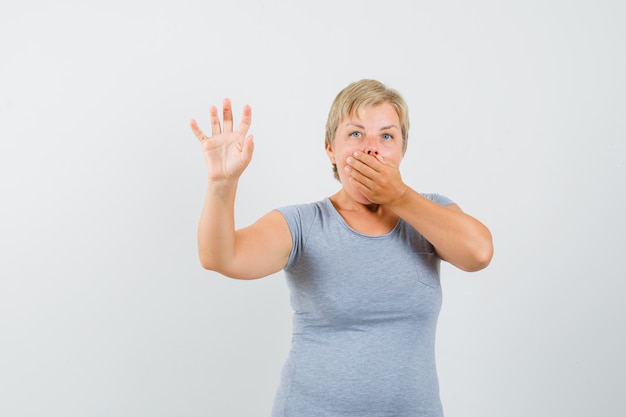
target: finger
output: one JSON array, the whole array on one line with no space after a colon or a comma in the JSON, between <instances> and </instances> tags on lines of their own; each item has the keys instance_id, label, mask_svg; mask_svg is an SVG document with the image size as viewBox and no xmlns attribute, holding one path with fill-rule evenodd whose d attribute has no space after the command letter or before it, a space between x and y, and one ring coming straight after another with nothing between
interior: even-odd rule
<instances>
[{"instance_id":1,"label":"finger","mask_svg":"<svg viewBox=\"0 0 626 417\"><path fill-rule=\"evenodd\" d=\"M223 101L223 114L224 132L232 132L233 128L233 124L232 107L230 100L226 97Z\"/></svg>"},{"instance_id":2,"label":"finger","mask_svg":"<svg viewBox=\"0 0 626 417\"><path fill-rule=\"evenodd\" d=\"M199 127L196 121L197 120L192 119L190 122L190 126L194 134L200 142L201 142L207 138Z\"/></svg>"},{"instance_id":3,"label":"finger","mask_svg":"<svg viewBox=\"0 0 626 417\"><path fill-rule=\"evenodd\" d=\"M345 172L349 175L350 181L361 186L370 189L373 183L372 178L366 175L357 169L350 166L344 167Z\"/></svg>"},{"instance_id":4,"label":"finger","mask_svg":"<svg viewBox=\"0 0 626 417\"><path fill-rule=\"evenodd\" d=\"M358 190L365 196L369 199L372 197L372 191L369 186L365 184L358 179L352 176L349 178L349 182Z\"/></svg>"},{"instance_id":5,"label":"finger","mask_svg":"<svg viewBox=\"0 0 626 417\"><path fill-rule=\"evenodd\" d=\"M254 146L253 135L249 135L245 140L243 145L242 152L242 157L247 164L250 160L251 160L254 148Z\"/></svg>"},{"instance_id":6,"label":"finger","mask_svg":"<svg viewBox=\"0 0 626 417\"><path fill-rule=\"evenodd\" d=\"M354 158L355 159L371 169L375 172L379 172L381 167L380 166L380 159L378 159L378 155L367 154L356 150L353 154Z\"/></svg>"},{"instance_id":7,"label":"finger","mask_svg":"<svg viewBox=\"0 0 626 417\"><path fill-rule=\"evenodd\" d=\"M387 167L398 169L398 165L390 159L386 160L380 153L374 154L369 154L362 153L363 158L369 158L371 159L364 159L365 162L374 169L379 172L383 171ZM371 161L371 163L366 162L367 160Z\"/></svg>"},{"instance_id":8,"label":"finger","mask_svg":"<svg viewBox=\"0 0 626 417\"><path fill-rule=\"evenodd\" d=\"M220 134L221 132L221 128L217 107L211 105L210 110L210 116L212 132L212 136L215 136Z\"/></svg>"},{"instance_id":9,"label":"finger","mask_svg":"<svg viewBox=\"0 0 626 417\"><path fill-rule=\"evenodd\" d=\"M242 119L239 126L237 130L240 133L245 136L251 124L251 108L249 105L245 105L243 109L243 112Z\"/></svg>"},{"instance_id":10,"label":"finger","mask_svg":"<svg viewBox=\"0 0 626 417\"><path fill-rule=\"evenodd\" d=\"M346 163L352 170L360 173L365 176L372 177L379 172L373 168L364 161L359 159L358 160L356 156L352 157L353 156L346 158Z\"/></svg>"}]
</instances>

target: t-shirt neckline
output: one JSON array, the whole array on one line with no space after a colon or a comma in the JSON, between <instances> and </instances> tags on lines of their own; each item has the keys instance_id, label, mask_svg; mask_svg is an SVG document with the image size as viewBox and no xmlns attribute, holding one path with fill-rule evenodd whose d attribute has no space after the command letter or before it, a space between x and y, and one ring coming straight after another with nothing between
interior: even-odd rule
<instances>
[{"instance_id":1,"label":"t-shirt neckline","mask_svg":"<svg viewBox=\"0 0 626 417\"><path fill-rule=\"evenodd\" d=\"M398 220L392 229L388 232L384 234L380 235L370 235L362 233L352 228L338 211L330 199L330 197L326 197L323 201L327 207L332 216L346 229L354 234L365 238L376 239L381 239L388 238L395 234L399 228L402 221L399 217Z\"/></svg>"}]
</instances>

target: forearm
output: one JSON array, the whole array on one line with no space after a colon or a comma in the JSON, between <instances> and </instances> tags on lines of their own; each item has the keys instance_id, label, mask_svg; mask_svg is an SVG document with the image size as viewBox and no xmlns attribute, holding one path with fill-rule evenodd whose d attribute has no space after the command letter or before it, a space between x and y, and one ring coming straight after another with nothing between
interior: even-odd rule
<instances>
[{"instance_id":1,"label":"forearm","mask_svg":"<svg viewBox=\"0 0 626 417\"><path fill-rule=\"evenodd\" d=\"M441 206L409 188L403 196L388 207L419 231L434 247L441 258L466 271L476 271L482 269L488 265L493 253L493 247L491 233L480 221L462 212L456 205L449 207Z\"/></svg>"},{"instance_id":2,"label":"forearm","mask_svg":"<svg viewBox=\"0 0 626 417\"><path fill-rule=\"evenodd\" d=\"M214 181L208 180L206 195L198 227L198 252L201 265L206 269L220 270L223 265L233 259L235 250L235 232L234 207L238 181L234 180L228 181Z\"/></svg>"}]
</instances>

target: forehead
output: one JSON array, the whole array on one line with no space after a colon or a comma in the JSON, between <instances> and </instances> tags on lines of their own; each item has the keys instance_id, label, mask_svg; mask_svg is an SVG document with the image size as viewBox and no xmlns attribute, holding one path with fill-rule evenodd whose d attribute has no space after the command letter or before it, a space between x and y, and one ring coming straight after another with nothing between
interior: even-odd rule
<instances>
[{"instance_id":1,"label":"forehead","mask_svg":"<svg viewBox=\"0 0 626 417\"><path fill-rule=\"evenodd\" d=\"M399 117L398 113L393 105L387 102L366 106L356 109L353 112L342 119L340 125L348 124L354 122L370 123L374 124L383 123L387 125L392 124L397 126L394 127L399 127Z\"/></svg>"}]
</instances>

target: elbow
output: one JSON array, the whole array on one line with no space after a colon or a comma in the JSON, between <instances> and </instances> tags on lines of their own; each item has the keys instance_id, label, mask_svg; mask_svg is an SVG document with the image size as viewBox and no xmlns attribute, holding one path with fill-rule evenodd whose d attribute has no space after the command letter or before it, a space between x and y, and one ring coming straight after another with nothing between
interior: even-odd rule
<instances>
[{"instance_id":1,"label":"elbow","mask_svg":"<svg viewBox=\"0 0 626 417\"><path fill-rule=\"evenodd\" d=\"M476 254L474 263L473 268L468 272L476 272L486 268L490 263L492 259L493 255L493 247L484 250L477 254Z\"/></svg>"},{"instance_id":2,"label":"elbow","mask_svg":"<svg viewBox=\"0 0 626 417\"><path fill-rule=\"evenodd\" d=\"M208 270L214 270L214 268L211 263L201 258L200 260L200 264L203 269Z\"/></svg>"},{"instance_id":3,"label":"elbow","mask_svg":"<svg viewBox=\"0 0 626 417\"><path fill-rule=\"evenodd\" d=\"M494 250L491 235L489 234L483 241L475 244L472 249L472 253L471 260L465 268L461 268L468 272L476 272L481 270L485 268L490 264L493 257Z\"/></svg>"},{"instance_id":4,"label":"elbow","mask_svg":"<svg viewBox=\"0 0 626 417\"><path fill-rule=\"evenodd\" d=\"M230 264L222 261L217 257L204 256L200 255L199 259L201 267L205 270L216 272L226 277L236 279L251 279L243 275L238 272L237 268L233 268L233 264Z\"/></svg>"},{"instance_id":5,"label":"elbow","mask_svg":"<svg viewBox=\"0 0 626 417\"><path fill-rule=\"evenodd\" d=\"M455 264L458 268L466 272L477 272L486 268L490 263L491 259L491 255L486 254L479 254L481 255L472 256L471 260L465 261L467 262Z\"/></svg>"},{"instance_id":6,"label":"elbow","mask_svg":"<svg viewBox=\"0 0 626 417\"><path fill-rule=\"evenodd\" d=\"M478 227L471 230L462 237L456 241L444 251L438 252L441 258L458 268L466 272L477 272L487 267L491 262L494 251L492 236L490 231L484 226L477 222Z\"/></svg>"},{"instance_id":7,"label":"elbow","mask_svg":"<svg viewBox=\"0 0 626 417\"><path fill-rule=\"evenodd\" d=\"M214 271L218 271L219 267L219 266L213 258L204 254L201 252L199 252L199 261L202 268L206 270Z\"/></svg>"},{"instance_id":8,"label":"elbow","mask_svg":"<svg viewBox=\"0 0 626 417\"><path fill-rule=\"evenodd\" d=\"M203 269L209 271L216 271L216 269L211 263L200 261L200 264Z\"/></svg>"},{"instance_id":9,"label":"elbow","mask_svg":"<svg viewBox=\"0 0 626 417\"><path fill-rule=\"evenodd\" d=\"M201 266L204 270L212 271L220 273L225 266L225 260L227 257L222 253L218 251L214 250L214 248L208 247L199 242L197 250L198 259Z\"/></svg>"}]
</instances>

